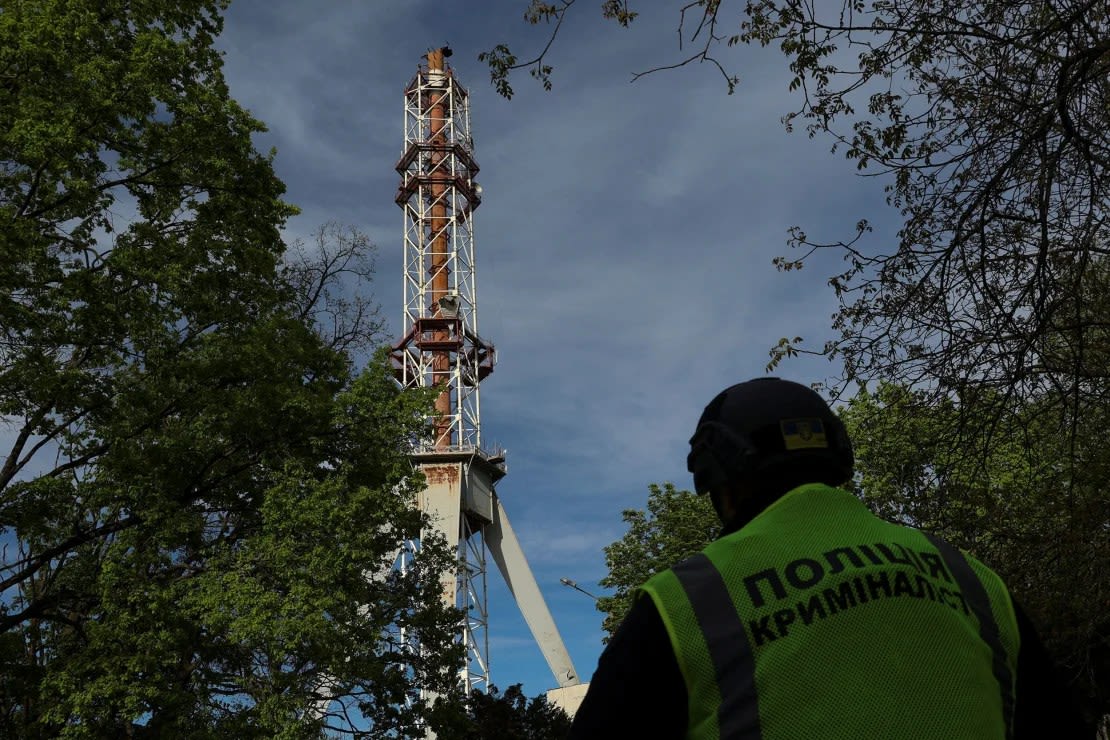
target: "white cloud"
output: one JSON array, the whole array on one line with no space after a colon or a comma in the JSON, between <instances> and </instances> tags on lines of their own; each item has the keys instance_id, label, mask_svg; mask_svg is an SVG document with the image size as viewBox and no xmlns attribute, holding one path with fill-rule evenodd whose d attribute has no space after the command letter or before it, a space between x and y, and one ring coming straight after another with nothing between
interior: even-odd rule
<instances>
[{"instance_id":1,"label":"white cloud","mask_svg":"<svg viewBox=\"0 0 1110 740\"><path fill-rule=\"evenodd\" d=\"M456 50L451 63L471 91L472 123L485 200L475 217L481 334L497 345L501 363L482 388L484 438L508 447L510 474L498 487L533 567L550 581L553 572L585 581L605 574L601 548L622 534L621 509L644 506L648 482L668 480L687 486L686 443L701 408L718 390L733 382L762 374L768 350L779 337L800 335L821 345L836 304L824 281L841 263L828 257L797 274L776 274L770 258L785 251L786 228L797 223L816 237L845 238L860 216L890 223L878 182L856 179L852 165L828 153L827 143L784 133L778 118L791 108L782 58L772 49L721 50L727 66L741 72L741 88L729 97L717 72L706 64L654 74L629 85L630 73L675 60L675 9L647 6L631 30L623 31L598 18L596 7L576 7L552 53L555 88L546 94L523 73L513 79L518 93L511 103L495 96L476 53L506 39L522 57L541 43L545 30L521 22L524 0L489 0L478 13L467 4L311 2L233 3L223 43L232 93L271 126L259 144L278 146L278 172L289 184L289 199L305 210L288 228L289 236L306 235L320 222L335 218L366 230L380 247L376 294L393 326L400 324L400 211L393 202L397 179L393 167L402 145L402 92L425 49L447 42ZM598 616L555 584L554 610L574 651L596 649ZM838 369L822 360L789 361L780 373L799 380L820 380ZM518 663L519 675L536 675L532 657ZM498 684L513 684L502 659ZM575 654L584 672L594 655Z\"/></svg>"}]
</instances>

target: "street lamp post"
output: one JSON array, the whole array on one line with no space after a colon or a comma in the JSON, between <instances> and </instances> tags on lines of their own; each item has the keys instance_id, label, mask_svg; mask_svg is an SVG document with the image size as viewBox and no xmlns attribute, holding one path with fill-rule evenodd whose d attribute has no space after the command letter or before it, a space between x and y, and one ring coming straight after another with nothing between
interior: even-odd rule
<instances>
[{"instance_id":1,"label":"street lamp post","mask_svg":"<svg viewBox=\"0 0 1110 740\"><path fill-rule=\"evenodd\" d=\"M563 576L559 581L564 585L570 587L583 593L593 599L595 602L599 600L599 597L591 593L580 586L574 581Z\"/></svg>"}]
</instances>

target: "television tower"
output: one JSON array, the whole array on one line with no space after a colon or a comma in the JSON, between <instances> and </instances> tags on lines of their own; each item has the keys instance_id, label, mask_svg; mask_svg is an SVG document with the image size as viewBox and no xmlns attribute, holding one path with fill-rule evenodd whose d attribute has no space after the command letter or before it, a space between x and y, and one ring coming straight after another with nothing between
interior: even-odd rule
<instances>
[{"instance_id":1,"label":"television tower","mask_svg":"<svg viewBox=\"0 0 1110 740\"><path fill-rule=\"evenodd\" d=\"M495 368L495 348L478 335L473 214L481 202L481 188L474 182L479 169L473 157L468 95L444 60L452 53L446 46L429 51L404 92L404 150L396 166L401 179L395 202L404 210L403 257L403 338L394 346L391 357L396 378L403 386L440 389L427 425L428 437L415 446L411 457L425 476L427 488L417 497L420 509L430 516L432 528L458 547L458 571L442 574L443 599L465 613L460 637L468 651L459 675L464 690L489 690L488 609L486 593L487 553L493 557L561 689L581 683L495 490L495 484L507 473L503 452L486 450L481 447L479 385Z\"/></svg>"}]
</instances>

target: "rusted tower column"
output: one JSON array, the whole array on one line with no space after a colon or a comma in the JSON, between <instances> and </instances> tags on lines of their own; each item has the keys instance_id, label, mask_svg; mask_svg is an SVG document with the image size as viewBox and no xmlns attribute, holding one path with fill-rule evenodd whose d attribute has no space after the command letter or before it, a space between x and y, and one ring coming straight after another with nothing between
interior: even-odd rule
<instances>
[{"instance_id":1,"label":"rusted tower column","mask_svg":"<svg viewBox=\"0 0 1110 740\"><path fill-rule=\"evenodd\" d=\"M473 226L473 214L481 201L469 127L469 97L446 62L450 49L430 50L405 91L405 147L396 168L402 180L395 200L404 212L404 334L391 353L397 380L406 387L433 387L439 390L427 427L428 436L413 449L413 459L428 482L418 501L436 531L458 546L459 570L441 575L444 599L466 614L460 636L468 650L467 662L459 672L465 690L489 689L486 583L487 549L504 576L560 686L576 685L579 681L493 486L506 472L503 453L484 449L481 445L479 383L494 370L495 348L478 335ZM418 540L410 552L400 554L401 565L418 552Z\"/></svg>"},{"instance_id":2,"label":"rusted tower column","mask_svg":"<svg viewBox=\"0 0 1110 740\"><path fill-rule=\"evenodd\" d=\"M443 48L432 50L405 91L405 148L396 167L401 179L396 201L405 213L404 338L395 346L394 363L399 380L406 386L434 386L442 389L436 400L430 446L441 451L480 447L478 383L494 369L494 347L478 337L474 266L473 213L481 202L469 128L469 104L467 90L457 83L445 60L451 50Z\"/></svg>"},{"instance_id":3,"label":"rusted tower column","mask_svg":"<svg viewBox=\"0 0 1110 740\"><path fill-rule=\"evenodd\" d=\"M430 214L428 220L430 264L428 270L431 285L429 309L436 318L444 316L440 301L448 295L450 284L449 250L451 245L448 215L447 193L449 185L449 171L446 124L452 96L434 94L422 96L420 104L425 107L428 120ZM432 357L432 381L444 389L437 398L435 406L438 416L434 423L436 449L448 449L452 444L451 423L453 409L450 376L451 355L449 350L435 350ZM446 75L443 49L436 49L427 54L429 79L444 80ZM440 329L434 331L436 341L445 342L450 340L449 332Z\"/></svg>"}]
</instances>

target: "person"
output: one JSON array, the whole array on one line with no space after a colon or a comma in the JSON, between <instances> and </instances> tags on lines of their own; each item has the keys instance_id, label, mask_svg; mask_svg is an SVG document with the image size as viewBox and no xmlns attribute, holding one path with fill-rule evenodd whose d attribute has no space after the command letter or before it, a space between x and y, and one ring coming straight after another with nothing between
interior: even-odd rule
<instances>
[{"instance_id":1,"label":"person","mask_svg":"<svg viewBox=\"0 0 1110 740\"><path fill-rule=\"evenodd\" d=\"M995 572L938 537L879 519L842 485L851 479L855 460L845 428L819 394L804 385L776 378L760 378L726 388L709 403L696 426L687 462L697 494L708 494L723 525L720 537L695 556L649 579L637 592L632 608L606 647L573 723L570 738L695 738L823 740L873 738L921 739L1090 738L1095 734L1083 724L1030 623Z\"/></svg>"}]
</instances>

